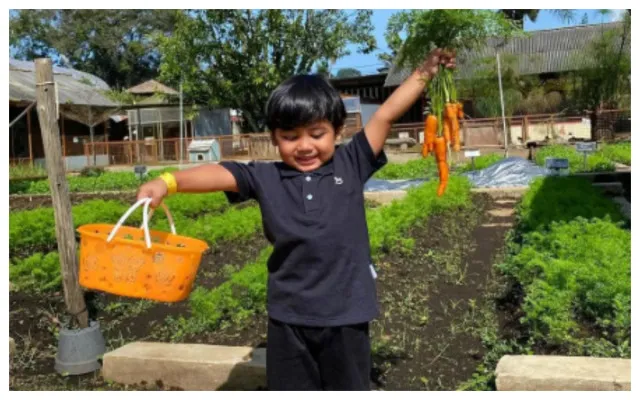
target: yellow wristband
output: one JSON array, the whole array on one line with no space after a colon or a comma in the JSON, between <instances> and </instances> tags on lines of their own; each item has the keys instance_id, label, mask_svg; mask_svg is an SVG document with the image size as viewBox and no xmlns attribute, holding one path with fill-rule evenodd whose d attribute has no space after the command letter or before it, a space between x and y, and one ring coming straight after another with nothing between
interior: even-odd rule
<instances>
[{"instance_id":1,"label":"yellow wristband","mask_svg":"<svg viewBox=\"0 0 640 400\"><path fill-rule=\"evenodd\" d=\"M159 178L163 180L166 184L168 189L168 194L171 195L176 193L178 188L177 187L177 182L173 174L169 173L163 173Z\"/></svg>"}]
</instances>

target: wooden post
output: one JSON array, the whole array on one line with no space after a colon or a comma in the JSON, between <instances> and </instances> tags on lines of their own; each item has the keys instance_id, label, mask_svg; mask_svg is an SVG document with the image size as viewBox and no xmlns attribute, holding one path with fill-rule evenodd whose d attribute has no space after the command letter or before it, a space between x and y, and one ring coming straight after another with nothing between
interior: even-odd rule
<instances>
[{"instance_id":1,"label":"wooden post","mask_svg":"<svg viewBox=\"0 0 640 400\"><path fill-rule=\"evenodd\" d=\"M32 138L32 132L31 115L31 111L30 109L27 113L27 123L28 137L29 157L30 161L30 165L33 165L33 159Z\"/></svg>"},{"instance_id":2,"label":"wooden post","mask_svg":"<svg viewBox=\"0 0 640 400\"><path fill-rule=\"evenodd\" d=\"M65 301L69 313L74 316L82 329L88 327L88 314L83 291L78 282L78 265L75 236L70 204L68 185L62 160L60 140L56 114L55 94L51 59L41 58L35 60L36 72L37 108L45 156L46 165L55 217L56 235L59 253Z\"/></svg>"},{"instance_id":3,"label":"wooden post","mask_svg":"<svg viewBox=\"0 0 640 400\"><path fill-rule=\"evenodd\" d=\"M136 163L140 164L140 149L139 142L141 135L143 140L144 140L144 136L142 130L141 119L141 115L140 108L136 108L137 116L137 120L136 143L135 147L136 157Z\"/></svg>"},{"instance_id":4,"label":"wooden post","mask_svg":"<svg viewBox=\"0 0 640 400\"><path fill-rule=\"evenodd\" d=\"M106 151L107 165L110 165L109 144L109 119L108 119L104 121L104 134L105 138L104 140L106 148Z\"/></svg>"},{"instance_id":5,"label":"wooden post","mask_svg":"<svg viewBox=\"0 0 640 400\"><path fill-rule=\"evenodd\" d=\"M160 161L164 161L164 138L163 127L162 114L163 113L159 112L159 119L160 121L158 125L159 127L159 139L160 147L159 145L160 151L159 157Z\"/></svg>"},{"instance_id":6,"label":"wooden post","mask_svg":"<svg viewBox=\"0 0 640 400\"><path fill-rule=\"evenodd\" d=\"M94 137L94 127L92 111L92 107L90 105L89 108L89 122L90 138L92 153L93 161L92 165L95 166L97 165L96 160L96 153Z\"/></svg>"},{"instance_id":7,"label":"wooden post","mask_svg":"<svg viewBox=\"0 0 640 400\"><path fill-rule=\"evenodd\" d=\"M66 165L66 154L67 156L66 147L66 141L65 124L65 120L64 115L60 120L61 127L62 131L61 130L62 140L62 152Z\"/></svg>"}]
</instances>

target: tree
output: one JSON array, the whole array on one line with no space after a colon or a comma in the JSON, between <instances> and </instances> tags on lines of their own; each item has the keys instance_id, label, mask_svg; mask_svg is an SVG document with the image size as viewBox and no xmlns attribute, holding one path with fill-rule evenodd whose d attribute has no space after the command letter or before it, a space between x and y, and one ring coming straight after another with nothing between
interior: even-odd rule
<instances>
[{"instance_id":1,"label":"tree","mask_svg":"<svg viewBox=\"0 0 640 400\"><path fill-rule=\"evenodd\" d=\"M265 123L264 107L270 93L279 83L295 74L309 73L316 66L349 54L347 44L357 44L359 52L366 53L376 49L370 10L361 10L350 12L338 10L195 10L179 13L173 35L169 37L159 37L159 47L162 53L161 78L176 84L182 80L184 93L192 100L202 104L240 109L251 131L264 131Z\"/></svg>"},{"instance_id":2,"label":"tree","mask_svg":"<svg viewBox=\"0 0 640 400\"><path fill-rule=\"evenodd\" d=\"M558 112L565 104L570 87L569 78L563 77L543 81L536 75L521 75L518 70L518 57L510 54L501 54L501 70L505 112L505 116ZM497 61L495 57L487 57L480 59L474 60L473 71L464 79L460 79L457 84L460 95L466 99L473 100L474 109L479 117L500 117L502 113L498 80ZM534 64L541 61L533 54L524 62Z\"/></svg>"},{"instance_id":3,"label":"tree","mask_svg":"<svg viewBox=\"0 0 640 400\"><path fill-rule=\"evenodd\" d=\"M572 103L577 110L595 110L599 108L626 108L630 107L631 56L630 52L631 30L631 15L628 11L624 16L622 24L618 27L607 30L603 28L601 32L584 51L574 57L573 63L582 67L575 73L576 85L571 95Z\"/></svg>"},{"instance_id":4,"label":"tree","mask_svg":"<svg viewBox=\"0 0 640 400\"><path fill-rule=\"evenodd\" d=\"M32 60L39 57L50 57L59 65L67 61L70 67L93 74L101 78L114 88L126 88L157 76L160 56L151 35L159 32L163 35L169 35L174 24L176 12L169 10L99 10L83 9L81 10L26 10L12 11L10 17L10 44L14 49L16 59Z\"/></svg>"},{"instance_id":5,"label":"tree","mask_svg":"<svg viewBox=\"0 0 640 400\"><path fill-rule=\"evenodd\" d=\"M529 19L532 22L536 22L538 16L541 10L539 9L501 9L500 11L508 18L514 21L522 28L525 17ZM550 9L546 11L548 11L555 16L564 22L569 22L573 21L576 17L575 11L568 9Z\"/></svg>"},{"instance_id":6,"label":"tree","mask_svg":"<svg viewBox=\"0 0 640 400\"><path fill-rule=\"evenodd\" d=\"M484 45L489 37L498 36L507 38L514 34L517 24L505 17L503 13L486 10L475 10L438 9L434 10L422 10L402 11L392 15L389 19L385 35L385 39L392 52L379 55L379 59L385 63L404 64L414 66L420 63L429 50L435 47L449 47L457 49L459 54L464 51Z\"/></svg>"},{"instance_id":7,"label":"tree","mask_svg":"<svg viewBox=\"0 0 640 400\"><path fill-rule=\"evenodd\" d=\"M336 78L349 78L362 76L361 72L358 70L354 68L343 68L337 71Z\"/></svg>"},{"instance_id":8,"label":"tree","mask_svg":"<svg viewBox=\"0 0 640 400\"><path fill-rule=\"evenodd\" d=\"M539 13L540 9L501 9L500 11L508 18L519 23L520 26L523 26L523 22L526 16L531 22L535 22Z\"/></svg>"},{"instance_id":9,"label":"tree","mask_svg":"<svg viewBox=\"0 0 640 400\"><path fill-rule=\"evenodd\" d=\"M403 30L405 16L405 12L401 12L393 15L389 18L387 29L385 33L385 39L391 51L388 53L382 53L378 55L379 60L390 65L395 62L399 50L402 45L403 41L397 33ZM527 18L533 22L537 20L540 10L506 9L502 9L497 12L506 18L513 21L514 25L522 29L524 18ZM564 22L572 22L575 18L575 11L567 9L554 9L549 11Z\"/></svg>"}]
</instances>

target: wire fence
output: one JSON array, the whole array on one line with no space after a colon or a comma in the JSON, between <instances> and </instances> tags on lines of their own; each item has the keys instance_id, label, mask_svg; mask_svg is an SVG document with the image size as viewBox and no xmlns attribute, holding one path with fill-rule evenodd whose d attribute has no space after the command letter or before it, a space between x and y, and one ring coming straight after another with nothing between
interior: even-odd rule
<instances>
[{"instance_id":1,"label":"wire fence","mask_svg":"<svg viewBox=\"0 0 640 400\"><path fill-rule=\"evenodd\" d=\"M84 143L84 152L88 165L98 165L102 164L115 165L127 165L144 164L148 165L165 164L206 162L232 159L237 160L266 160L278 158L278 152L276 147L272 145L271 136L267 132L257 134L248 134L190 138L183 138L181 147L180 138L158 139L153 138L137 141L121 141L88 143ZM215 158L205 158L199 159L190 155L189 147L194 140L201 141L214 141L218 145L214 147Z\"/></svg>"},{"instance_id":2,"label":"wire fence","mask_svg":"<svg viewBox=\"0 0 640 400\"><path fill-rule=\"evenodd\" d=\"M560 113L512 116L506 118L506 136L503 126L502 118L485 118L465 119L461 121L461 140L463 148L504 148L506 139L508 148L522 148L552 143L568 143L591 140L604 141L629 140L631 132L631 114L629 109L619 109L579 114ZM184 137L181 147L179 138L156 139L152 138L136 141L106 141L104 136L96 135L97 142L74 141L69 138L62 143L65 157L76 156L86 157L86 165L121 166L142 164L149 165L208 162L213 161L208 158L193 157L188 150L194 137ZM259 133L198 137L194 140L215 140L217 144L216 160L272 160L279 159L278 149L272 143L270 133ZM417 144L424 141L424 123L412 123L394 124L391 129L390 138L407 137L413 138ZM361 120L353 118L348 121L342 133L342 138L347 140L362 129ZM28 157L10 158L10 165L15 166L32 164L33 160Z\"/></svg>"}]
</instances>

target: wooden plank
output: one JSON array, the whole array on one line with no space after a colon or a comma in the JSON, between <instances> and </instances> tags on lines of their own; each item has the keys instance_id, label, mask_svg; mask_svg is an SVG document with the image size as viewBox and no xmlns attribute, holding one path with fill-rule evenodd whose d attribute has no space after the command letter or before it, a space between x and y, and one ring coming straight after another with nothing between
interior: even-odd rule
<instances>
[{"instance_id":1,"label":"wooden plank","mask_svg":"<svg viewBox=\"0 0 640 400\"><path fill-rule=\"evenodd\" d=\"M65 302L69 313L76 319L81 328L88 328L88 314L84 298L84 294L78 280L78 265L75 236L71 211L68 184L65 174L56 111L56 103L51 59L41 58L35 61L37 108L44 149L46 165L55 217L56 235L60 259Z\"/></svg>"},{"instance_id":2,"label":"wooden plank","mask_svg":"<svg viewBox=\"0 0 640 400\"><path fill-rule=\"evenodd\" d=\"M28 140L28 141L30 166L31 165L33 165L33 159L32 138L32 131L31 116L31 112L30 108L26 115L27 119Z\"/></svg>"},{"instance_id":3,"label":"wooden plank","mask_svg":"<svg viewBox=\"0 0 640 400\"><path fill-rule=\"evenodd\" d=\"M63 157L65 157L65 165L66 163L66 154L67 156L66 147L66 141L65 124L65 120L64 115L60 120L62 130L61 135L62 133L62 147Z\"/></svg>"},{"instance_id":4,"label":"wooden plank","mask_svg":"<svg viewBox=\"0 0 640 400\"><path fill-rule=\"evenodd\" d=\"M93 161L91 165L96 167L96 153L94 137L94 127L92 111L92 107L90 105L89 107L89 120L90 126L89 124L91 149Z\"/></svg>"},{"instance_id":5,"label":"wooden plank","mask_svg":"<svg viewBox=\"0 0 640 400\"><path fill-rule=\"evenodd\" d=\"M109 119L108 119L104 121L104 129L105 141L106 151L107 165L110 165L110 158L109 154L110 150L109 141Z\"/></svg>"}]
</instances>

